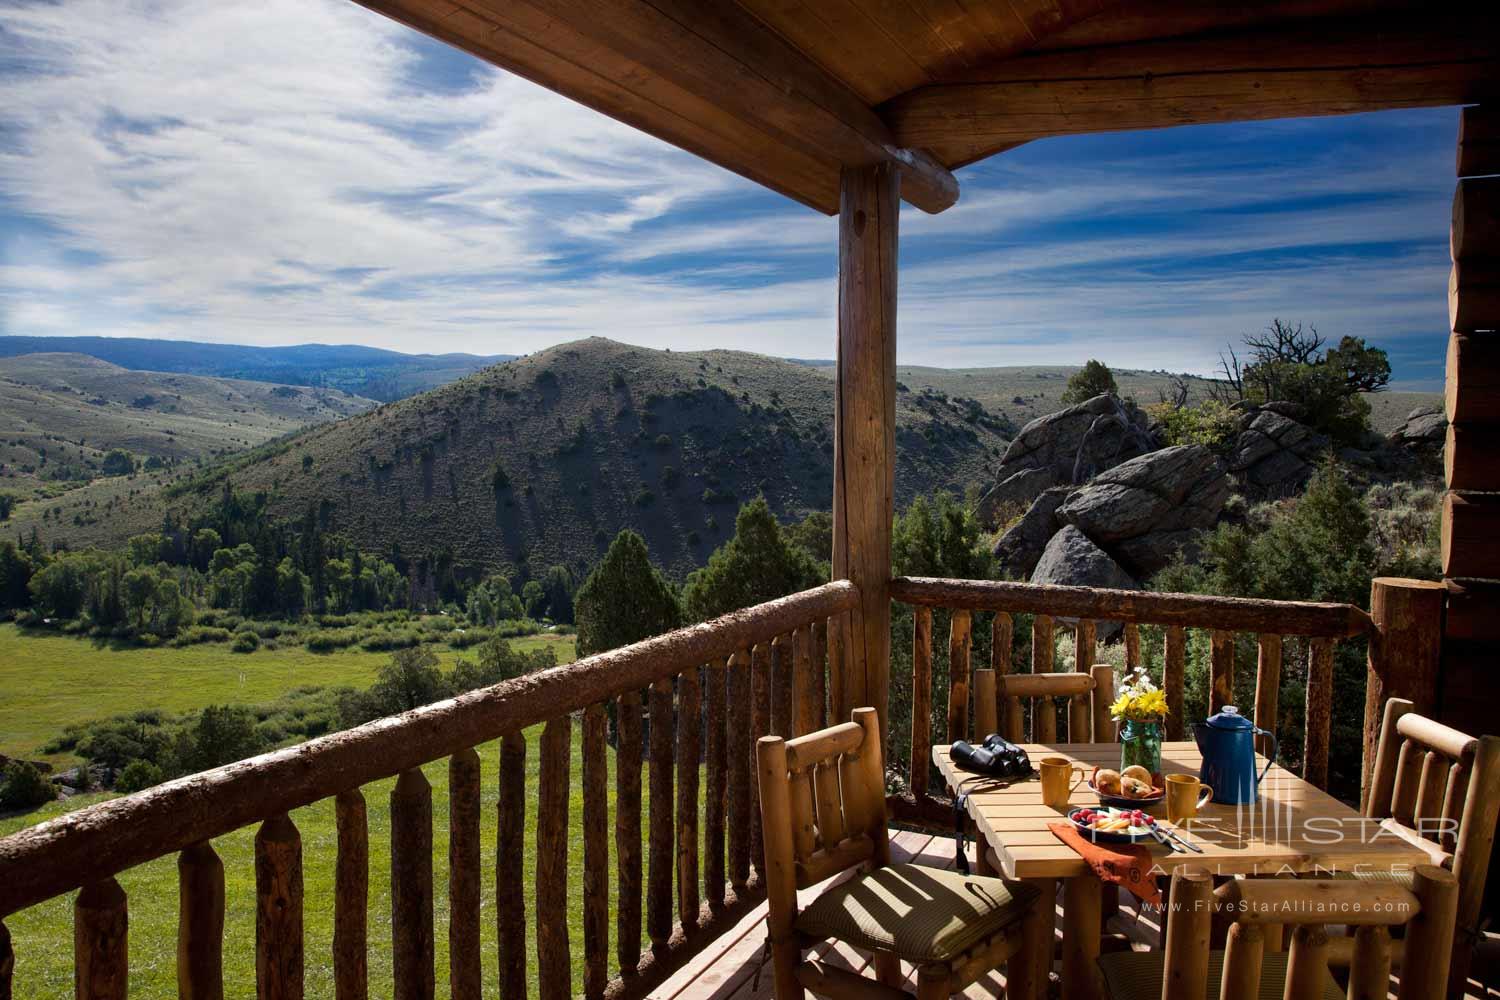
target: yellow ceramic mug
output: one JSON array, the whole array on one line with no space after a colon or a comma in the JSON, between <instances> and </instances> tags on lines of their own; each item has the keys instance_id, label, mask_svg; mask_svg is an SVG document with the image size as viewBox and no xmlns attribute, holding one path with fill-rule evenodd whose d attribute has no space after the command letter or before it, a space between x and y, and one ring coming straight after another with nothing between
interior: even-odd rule
<instances>
[{"instance_id":1,"label":"yellow ceramic mug","mask_svg":"<svg viewBox=\"0 0 1500 1000\"><path fill-rule=\"evenodd\" d=\"M1063 757L1048 757L1042 759L1040 763L1043 802L1047 807L1060 811L1066 811L1072 790L1088 776L1082 767ZM1078 775L1077 780L1071 780L1074 773Z\"/></svg>"},{"instance_id":2,"label":"yellow ceramic mug","mask_svg":"<svg viewBox=\"0 0 1500 1000\"><path fill-rule=\"evenodd\" d=\"M1166 776L1166 799L1168 820L1175 824L1182 824L1195 817L1199 809L1212 801L1213 792L1211 787L1200 782L1199 778L1191 774L1175 773Z\"/></svg>"}]
</instances>

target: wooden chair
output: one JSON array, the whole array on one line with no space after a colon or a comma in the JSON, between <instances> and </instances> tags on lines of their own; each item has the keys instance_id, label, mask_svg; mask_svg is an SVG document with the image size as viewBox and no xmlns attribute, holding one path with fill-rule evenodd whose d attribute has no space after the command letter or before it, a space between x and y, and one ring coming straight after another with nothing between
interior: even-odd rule
<instances>
[{"instance_id":1,"label":"wooden chair","mask_svg":"<svg viewBox=\"0 0 1500 1000\"><path fill-rule=\"evenodd\" d=\"M1500 806L1500 737L1486 736L1476 738L1415 713L1412 701L1392 698L1386 704L1371 783L1363 813L1379 821L1383 832L1408 840L1427 851L1433 864L1452 870L1458 881L1458 905L1452 959L1454 974L1449 993L1460 993L1474 945L1479 936L1481 910ZM1393 881L1410 890L1411 875L1355 871L1350 877L1365 881ZM1348 962L1351 950L1347 941L1336 941L1331 958L1336 965ZM1397 942L1397 962L1401 960L1402 942Z\"/></svg>"},{"instance_id":2,"label":"wooden chair","mask_svg":"<svg viewBox=\"0 0 1500 1000\"><path fill-rule=\"evenodd\" d=\"M1114 698L1114 674L1111 666L1100 664L1092 667L1088 673L1074 672L1007 674L996 678L997 696L1005 702L1005 737L1013 742L1024 742L1022 699L1032 699L1032 728L1031 741L1041 743L1058 742L1058 716L1056 698L1066 698L1069 702L1069 742L1114 742L1115 728L1109 711Z\"/></svg>"},{"instance_id":3,"label":"wooden chair","mask_svg":"<svg viewBox=\"0 0 1500 1000\"><path fill-rule=\"evenodd\" d=\"M757 753L768 900L768 918L776 1000L797 1000L805 989L841 1000L906 997L900 964L903 959L916 966L919 1000L937 1000L965 988L1022 949L1023 925L1036 934L1038 891L1020 883L909 864L890 864L881 743L877 715L872 708L855 709L852 721L787 741L773 735L759 739ZM832 938L873 953L878 982L816 960L804 960L803 949ZM825 890L803 909L796 893L856 866L863 871Z\"/></svg>"},{"instance_id":4,"label":"wooden chair","mask_svg":"<svg viewBox=\"0 0 1500 1000\"><path fill-rule=\"evenodd\" d=\"M1387 997L1391 965L1391 928L1404 925L1409 946L1398 993L1400 1000L1426 1000L1441 996L1447 980L1460 887L1452 872L1433 866L1415 867L1410 891L1394 883L1374 884L1350 880L1234 879L1215 890L1209 872L1180 870L1173 875L1164 950L1153 952L1124 952L1101 956L1098 961L1107 994L1113 1000L1256 1000L1261 997L1299 1000L1372 1000ZM1340 988L1329 971L1327 922L1356 928L1348 989ZM1216 911L1231 920L1225 952L1209 951L1211 925ZM1267 950L1266 928L1283 925L1293 927L1289 951Z\"/></svg>"}]
</instances>

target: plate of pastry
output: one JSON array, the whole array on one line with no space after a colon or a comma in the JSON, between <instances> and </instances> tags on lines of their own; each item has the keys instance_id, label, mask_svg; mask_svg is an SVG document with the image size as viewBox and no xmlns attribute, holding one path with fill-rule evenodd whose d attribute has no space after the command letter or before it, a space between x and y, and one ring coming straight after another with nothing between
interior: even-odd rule
<instances>
[{"instance_id":1,"label":"plate of pastry","mask_svg":"<svg viewBox=\"0 0 1500 1000\"><path fill-rule=\"evenodd\" d=\"M1164 782L1160 775L1154 775L1138 764L1119 771L1103 768L1096 768L1089 782L1090 787L1098 796L1102 806L1129 810L1161 802L1165 795Z\"/></svg>"}]
</instances>

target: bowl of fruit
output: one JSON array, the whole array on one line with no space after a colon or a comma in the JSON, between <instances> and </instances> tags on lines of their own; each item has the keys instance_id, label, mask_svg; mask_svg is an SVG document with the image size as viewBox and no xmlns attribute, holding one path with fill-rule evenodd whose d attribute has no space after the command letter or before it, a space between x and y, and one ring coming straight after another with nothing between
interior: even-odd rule
<instances>
[{"instance_id":1,"label":"bowl of fruit","mask_svg":"<svg viewBox=\"0 0 1500 1000\"><path fill-rule=\"evenodd\" d=\"M1092 808L1082 807L1070 811L1068 817L1084 836L1094 842L1130 843L1154 837L1154 818L1140 809L1129 809L1110 807Z\"/></svg>"},{"instance_id":2,"label":"bowl of fruit","mask_svg":"<svg viewBox=\"0 0 1500 1000\"><path fill-rule=\"evenodd\" d=\"M1139 765L1134 765L1121 771L1096 767L1088 785L1098 796L1102 806L1119 808L1127 810L1160 803L1165 797L1164 781L1160 775L1154 775Z\"/></svg>"}]
</instances>

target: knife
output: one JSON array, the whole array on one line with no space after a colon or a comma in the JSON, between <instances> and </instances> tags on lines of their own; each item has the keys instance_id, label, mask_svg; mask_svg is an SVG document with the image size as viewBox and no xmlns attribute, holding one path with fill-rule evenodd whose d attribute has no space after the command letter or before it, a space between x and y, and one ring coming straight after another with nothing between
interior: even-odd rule
<instances>
[{"instance_id":1,"label":"knife","mask_svg":"<svg viewBox=\"0 0 1500 1000\"><path fill-rule=\"evenodd\" d=\"M1197 853L1204 853L1202 848L1186 839L1175 831L1164 831L1165 835L1169 837L1176 842L1188 848Z\"/></svg>"},{"instance_id":2,"label":"knife","mask_svg":"<svg viewBox=\"0 0 1500 1000\"><path fill-rule=\"evenodd\" d=\"M1157 841L1171 852L1179 852L1179 849L1154 822L1149 828L1152 835Z\"/></svg>"}]
</instances>

